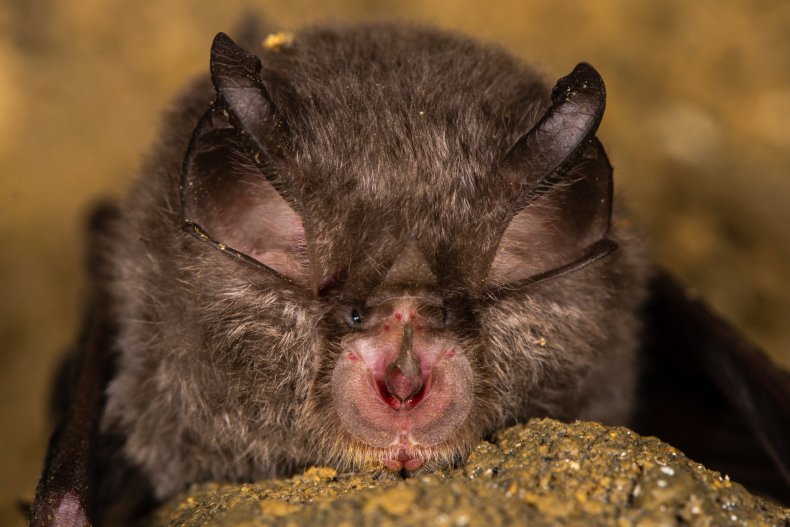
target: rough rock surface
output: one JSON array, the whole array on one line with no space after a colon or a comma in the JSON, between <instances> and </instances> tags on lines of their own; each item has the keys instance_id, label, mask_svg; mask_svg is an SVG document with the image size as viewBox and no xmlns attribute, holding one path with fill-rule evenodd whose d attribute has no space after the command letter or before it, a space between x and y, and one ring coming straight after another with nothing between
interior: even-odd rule
<instances>
[{"instance_id":1,"label":"rough rock surface","mask_svg":"<svg viewBox=\"0 0 790 527\"><path fill-rule=\"evenodd\" d=\"M599 525L652 527L678 525L701 526L790 526L790 511L750 494L742 486L685 457L681 452L653 437L643 437L627 429L584 422L566 424L551 419L538 419L496 433L491 442L481 441L464 467L402 480L378 478L376 473L338 474L330 468L312 468L295 478L242 485L202 485L171 501L154 514L152 526L215 526L418 525L479 525L584 526Z\"/></svg>"}]
</instances>

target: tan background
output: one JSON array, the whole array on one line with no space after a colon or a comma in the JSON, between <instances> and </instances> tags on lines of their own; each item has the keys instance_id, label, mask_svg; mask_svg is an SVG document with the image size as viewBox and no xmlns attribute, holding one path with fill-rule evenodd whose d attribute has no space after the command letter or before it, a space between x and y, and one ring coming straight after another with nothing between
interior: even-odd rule
<instances>
[{"instance_id":1,"label":"tan background","mask_svg":"<svg viewBox=\"0 0 790 527\"><path fill-rule=\"evenodd\" d=\"M428 21L497 42L544 70L552 80L565 74L581 59L593 63L607 80L608 109L600 132L615 167L618 193L625 195L657 261L673 269L784 364L790 365L790 49L790 3L781 1L675 1L599 0L595 2L541 1L343 1L273 0L260 7L275 28L293 29L311 21L390 17ZM0 525L22 525L14 510L14 499L31 499L48 432L44 412L47 389L57 358L74 338L80 317L82 224L86 212L99 197L118 197L128 185L144 152L156 136L159 113L190 77L207 70L209 45L216 31L232 31L248 3L240 1L147 3L121 0L105 1L3 0L0 13Z\"/></svg>"}]
</instances>

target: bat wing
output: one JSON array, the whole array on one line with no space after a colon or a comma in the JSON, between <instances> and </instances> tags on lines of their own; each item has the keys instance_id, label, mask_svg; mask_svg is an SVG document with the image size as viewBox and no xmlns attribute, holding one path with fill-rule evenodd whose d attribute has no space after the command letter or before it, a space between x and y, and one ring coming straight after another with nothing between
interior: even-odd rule
<instances>
[{"instance_id":1,"label":"bat wing","mask_svg":"<svg viewBox=\"0 0 790 527\"><path fill-rule=\"evenodd\" d=\"M646 332L638 406L633 428L641 434L654 435L678 448L690 457L731 477L756 493L770 496L786 504L790 503L790 374L772 362L765 354L730 325L717 316L702 302L692 296L668 274L660 272L651 283L651 298L645 308Z\"/></svg>"},{"instance_id":2,"label":"bat wing","mask_svg":"<svg viewBox=\"0 0 790 527\"><path fill-rule=\"evenodd\" d=\"M69 360L74 375L60 384L56 411L61 414L49 444L47 456L31 513L30 525L36 527L59 525L91 526L95 479L94 475L98 425L103 403L103 394L109 374L110 364L109 349L113 332L107 316L107 297L100 277L104 266L101 239L117 216L117 209L106 205L97 209L92 216L89 228L88 272L91 278L86 319L75 354Z\"/></svg>"}]
</instances>

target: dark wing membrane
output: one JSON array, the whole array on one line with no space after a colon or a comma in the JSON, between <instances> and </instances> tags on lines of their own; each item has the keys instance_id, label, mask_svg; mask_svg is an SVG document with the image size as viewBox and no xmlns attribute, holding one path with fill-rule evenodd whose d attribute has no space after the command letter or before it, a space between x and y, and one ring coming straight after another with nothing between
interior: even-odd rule
<instances>
[{"instance_id":1,"label":"dark wing membrane","mask_svg":"<svg viewBox=\"0 0 790 527\"><path fill-rule=\"evenodd\" d=\"M103 406L103 395L109 378L111 365L110 346L114 329L108 315L108 299L100 278L105 265L99 241L119 213L114 207L102 207L95 212L91 221L88 266L91 279L86 320L75 357L77 363L75 375L67 384L67 394L60 394L68 399L50 440L44 468L36 490L36 494L31 513L30 526L37 527L67 525L92 526L94 499L97 489L94 475L99 421Z\"/></svg>"},{"instance_id":2,"label":"dark wing membrane","mask_svg":"<svg viewBox=\"0 0 790 527\"><path fill-rule=\"evenodd\" d=\"M638 409L633 426L640 434L655 435L680 449L690 457L729 476L758 494L766 494L790 506L790 373L777 366L760 350L730 325L717 316L702 302L692 297L667 273L659 273L651 284L651 299L645 310L646 334Z\"/></svg>"}]
</instances>

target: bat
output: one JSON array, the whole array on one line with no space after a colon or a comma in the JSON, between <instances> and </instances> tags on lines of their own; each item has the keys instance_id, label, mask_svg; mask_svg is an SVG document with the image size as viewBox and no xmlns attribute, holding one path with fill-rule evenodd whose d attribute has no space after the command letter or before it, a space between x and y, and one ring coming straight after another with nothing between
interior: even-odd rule
<instances>
[{"instance_id":1,"label":"bat","mask_svg":"<svg viewBox=\"0 0 790 527\"><path fill-rule=\"evenodd\" d=\"M346 471L372 467L393 478L461 463L475 443L496 429L537 416L597 420L679 438L681 405L671 404L681 366L719 386L690 394L723 393L698 415L734 404L749 427L738 430L768 456L761 467L789 482L786 430L790 400L787 376L646 261L639 240L626 229L613 202L612 168L596 132L605 107L605 85L595 68L582 62L550 90L540 75L497 48L440 30L384 23L345 27L315 27L250 53L220 32L211 47L210 77L199 80L180 98L140 179L120 207L102 210L93 222L90 266L94 284L72 391L51 444L33 508L31 525L99 524L108 517L132 518L197 481L243 481L286 475L309 464L329 464ZM774 479L767 485L776 493L786 492L786 483Z\"/></svg>"}]
</instances>

